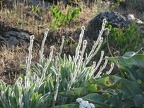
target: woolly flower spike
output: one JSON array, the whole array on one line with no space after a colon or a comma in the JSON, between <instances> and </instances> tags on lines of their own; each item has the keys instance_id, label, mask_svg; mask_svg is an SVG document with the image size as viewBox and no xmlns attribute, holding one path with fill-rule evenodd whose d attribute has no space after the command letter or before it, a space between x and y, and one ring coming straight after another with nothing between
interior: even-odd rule
<instances>
[{"instance_id":1,"label":"woolly flower spike","mask_svg":"<svg viewBox=\"0 0 144 108\"><path fill-rule=\"evenodd\" d=\"M80 104L80 106L84 106L81 108L85 107L88 107L89 106L89 102L87 101L82 101Z\"/></svg>"},{"instance_id":2,"label":"woolly flower spike","mask_svg":"<svg viewBox=\"0 0 144 108\"><path fill-rule=\"evenodd\" d=\"M32 57L32 51L34 38L35 38L33 34L31 37L30 35L30 45L28 49L29 50L29 54L27 58L26 56L26 65L27 63L26 73L30 72L30 69Z\"/></svg>"},{"instance_id":3,"label":"woolly flower spike","mask_svg":"<svg viewBox=\"0 0 144 108\"><path fill-rule=\"evenodd\" d=\"M30 38L30 40L34 40L35 36L34 38L34 35L31 35Z\"/></svg>"},{"instance_id":4,"label":"woolly flower spike","mask_svg":"<svg viewBox=\"0 0 144 108\"><path fill-rule=\"evenodd\" d=\"M77 97L76 102L80 103L84 100L82 98L78 98Z\"/></svg>"},{"instance_id":5,"label":"woolly flower spike","mask_svg":"<svg viewBox=\"0 0 144 108\"><path fill-rule=\"evenodd\" d=\"M81 98L77 98L76 101L77 102L80 104L79 107L80 108L95 108L94 104L90 103L87 101L85 101Z\"/></svg>"},{"instance_id":6,"label":"woolly flower spike","mask_svg":"<svg viewBox=\"0 0 144 108\"><path fill-rule=\"evenodd\" d=\"M103 19L102 28L103 31L105 28L105 24L106 26L107 20L105 19Z\"/></svg>"},{"instance_id":7,"label":"woolly flower spike","mask_svg":"<svg viewBox=\"0 0 144 108\"><path fill-rule=\"evenodd\" d=\"M103 22L105 25L107 22L107 21L104 17Z\"/></svg>"},{"instance_id":8,"label":"woolly flower spike","mask_svg":"<svg viewBox=\"0 0 144 108\"><path fill-rule=\"evenodd\" d=\"M85 30L85 26L83 26L82 25L81 30Z\"/></svg>"},{"instance_id":9,"label":"woolly flower spike","mask_svg":"<svg viewBox=\"0 0 144 108\"><path fill-rule=\"evenodd\" d=\"M135 20L135 18L133 14L128 14L127 18L129 18L127 19L131 21Z\"/></svg>"},{"instance_id":10,"label":"woolly flower spike","mask_svg":"<svg viewBox=\"0 0 144 108\"><path fill-rule=\"evenodd\" d=\"M47 27L45 30L46 35L47 33L48 35L49 30Z\"/></svg>"},{"instance_id":11,"label":"woolly flower spike","mask_svg":"<svg viewBox=\"0 0 144 108\"><path fill-rule=\"evenodd\" d=\"M43 58L44 54L43 56L44 50L44 46L48 33L49 29L47 28L46 28L44 33L44 37L42 41L41 48L39 52L40 59L39 60L40 64L43 60Z\"/></svg>"},{"instance_id":12,"label":"woolly flower spike","mask_svg":"<svg viewBox=\"0 0 144 108\"><path fill-rule=\"evenodd\" d=\"M87 44L87 40L84 40L83 43L84 46L88 45Z\"/></svg>"},{"instance_id":13,"label":"woolly flower spike","mask_svg":"<svg viewBox=\"0 0 144 108\"><path fill-rule=\"evenodd\" d=\"M65 36L62 36L62 42L60 48L60 55L61 55L63 48L64 44Z\"/></svg>"}]
</instances>

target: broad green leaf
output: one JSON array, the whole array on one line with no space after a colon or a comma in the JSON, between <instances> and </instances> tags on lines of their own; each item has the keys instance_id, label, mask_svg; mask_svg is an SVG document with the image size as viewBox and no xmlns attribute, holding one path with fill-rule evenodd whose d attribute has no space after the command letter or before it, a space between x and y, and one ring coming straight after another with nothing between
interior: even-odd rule
<instances>
[{"instance_id":1,"label":"broad green leaf","mask_svg":"<svg viewBox=\"0 0 144 108\"><path fill-rule=\"evenodd\" d=\"M89 94L89 92L92 92L96 92L96 91L101 89L100 86L99 86L96 84L91 84L91 85L86 87L86 88Z\"/></svg>"},{"instance_id":2,"label":"broad green leaf","mask_svg":"<svg viewBox=\"0 0 144 108\"><path fill-rule=\"evenodd\" d=\"M72 90L67 90L69 91L61 92L60 91L59 95L68 97L72 97L76 96Z\"/></svg>"},{"instance_id":3,"label":"broad green leaf","mask_svg":"<svg viewBox=\"0 0 144 108\"><path fill-rule=\"evenodd\" d=\"M73 91L78 97L81 96L85 95L86 93L86 89L83 87L79 87L81 88L73 89Z\"/></svg>"},{"instance_id":4,"label":"broad green leaf","mask_svg":"<svg viewBox=\"0 0 144 108\"><path fill-rule=\"evenodd\" d=\"M116 106L121 106L122 102L122 95L124 94L121 93L117 93L119 94L113 95L109 98L107 103L112 105L113 106L118 107Z\"/></svg>"},{"instance_id":5,"label":"broad green leaf","mask_svg":"<svg viewBox=\"0 0 144 108\"><path fill-rule=\"evenodd\" d=\"M132 58L127 59L128 64L138 67L143 68L144 69L144 54L138 54L131 57ZM144 70L142 71L144 72Z\"/></svg>"},{"instance_id":6,"label":"broad green leaf","mask_svg":"<svg viewBox=\"0 0 144 108\"><path fill-rule=\"evenodd\" d=\"M124 54L123 57L127 59L132 57L133 56L137 54L137 52L128 52Z\"/></svg>"},{"instance_id":7,"label":"broad green leaf","mask_svg":"<svg viewBox=\"0 0 144 108\"><path fill-rule=\"evenodd\" d=\"M93 103L103 103L105 100L105 98L101 95L97 93L91 93L81 98L85 99L83 100L87 100Z\"/></svg>"},{"instance_id":8,"label":"broad green leaf","mask_svg":"<svg viewBox=\"0 0 144 108\"><path fill-rule=\"evenodd\" d=\"M69 90L62 92L58 93L62 96L71 97L77 97L84 96L86 93L86 88L84 87L80 87L78 88L73 88L70 90Z\"/></svg>"},{"instance_id":9,"label":"broad green leaf","mask_svg":"<svg viewBox=\"0 0 144 108\"><path fill-rule=\"evenodd\" d=\"M104 76L100 78L98 78L95 82L95 83L104 88L106 88L113 87L121 78L117 76L111 75L113 76L108 75L110 76Z\"/></svg>"},{"instance_id":10,"label":"broad green leaf","mask_svg":"<svg viewBox=\"0 0 144 108\"><path fill-rule=\"evenodd\" d=\"M129 67L136 66L142 68L144 68L144 54L138 54L134 52L129 52L125 54L126 55L115 57L111 57L107 59L122 66L127 67L125 66ZM114 61L117 60L117 62Z\"/></svg>"},{"instance_id":11,"label":"broad green leaf","mask_svg":"<svg viewBox=\"0 0 144 108\"><path fill-rule=\"evenodd\" d=\"M58 105L54 107L56 108L79 108L79 104L66 104L62 105Z\"/></svg>"},{"instance_id":12,"label":"broad green leaf","mask_svg":"<svg viewBox=\"0 0 144 108\"><path fill-rule=\"evenodd\" d=\"M124 99L124 101L122 105L122 108L130 108L134 107L134 103L132 99L130 98L126 99Z\"/></svg>"},{"instance_id":13,"label":"broad green leaf","mask_svg":"<svg viewBox=\"0 0 144 108\"><path fill-rule=\"evenodd\" d=\"M101 107L105 108L109 108L109 105L105 104L105 99L101 94L95 93L91 93L87 95L81 98L84 98L82 99L89 101L89 102L100 106Z\"/></svg>"},{"instance_id":14,"label":"broad green leaf","mask_svg":"<svg viewBox=\"0 0 144 108\"><path fill-rule=\"evenodd\" d=\"M134 81L130 81L126 79L121 79L120 83L123 85L121 85L122 87L121 88L124 94L124 97L134 96L133 97L139 94L142 94L142 92L138 84Z\"/></svg>"},{"instance_id":15,"label":"broad green leaf","mask_svg":"<svg viewBox=\"0 0 144 108\"><path fill-rule=\"evenodd\" d=\"M136 95L135 95L133 100L136 107L142 107L140 106L144 105L144 95L140 94Z\"/></svg>"},{"instance_id":16,"label":"broad green leaf","mask_svg":"<svg viewBox=\"0 0 144 108\"><path fill-rule=\"evenodd\" d=\"M115 62L121 70L121 75L123 76L124 73L125 75L124 77L131 80L137 81L141 81L142 84L144 80L144 54L137 54L137 52L129 52L127 53L122 56L111 58L107 58L110 60L111 60L113 63L115 59L117 61Z\"/></svg>"}]
</instances>

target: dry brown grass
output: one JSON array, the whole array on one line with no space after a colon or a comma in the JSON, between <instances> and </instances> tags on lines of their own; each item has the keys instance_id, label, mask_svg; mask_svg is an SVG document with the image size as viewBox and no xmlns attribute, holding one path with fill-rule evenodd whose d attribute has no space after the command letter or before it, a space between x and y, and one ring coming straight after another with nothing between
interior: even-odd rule
<instances>
[{"instance_id":1,"label":"dry brown grass","mask_svg":"<svg viewBox=\"0 0 144 108\"><path fill-rule=\"evenodd\" d=\"M45 10L41 10L42 18L42 20L37 20L33 14L29 15L25 12L29 12L27 11L31 10L31 7L25 6L22 4L17 4L17 6L13 5L17 8L8 9L10 8L5 8L2 10L0 10L0 22L5 22L11 28L15 28L23 30L28 31L36 36L38 36L39 37L43 32L45 28L49 28L52 18L52 14L50 10L51 9ZM87 23L95 14L92 10L87 8L88 9L84 9L83 12L81 12L80 16L74 21L76 22L72 22L69 27L65 27L65 26L58 29L60 29L71 30L73 29L74 31L76 28L76 26L81 26ZM60 6L58 7L62 12L67 11L68 7L65 9L64 9Z\"/></svg>"},{"instance_id":2,"label":"dry brown grass","mask_svg":"<svg viewBox=\"0 0 144 108\"><path fill-rule=\"evenodd\" d=\"M43 35L42 33L44 32L45 28L49 28L49 25L52 19L52 14L49 8L45 10L41 9L42 19L43 20L39 20L35 18L33 14L29 15L25 12L32 10L30 6L26 6L23 4L13 4L13 8L5 6L0 11L0 20L1 26L0 26L4 31L8 31L5 29L11 30L9 29L14 28L18 30L23 30L35 35L35 41L36 39L38 43L36 44L33 50L33 61L37 61L38 57L39 44L41 44L41 42ZM0 51L0 79L1 79L10 84L14 82L16 82L15 81L20 73L24 74L25 70L25 69L21 66L25 64L26 57L28 54L28 53L27 49L23 49L19 47L17 47L12 50L7 50L7 48L4 50ZM61 36L64 35L70 40L71 39L67 36L71 37L74 31L81 26L87 24L87 23L94 15L95 14L91 9L87 8L88 9L84 9L76 20L70 23L72 24L69 25L60 27L57 31L49 29L51 30L47 39L47 43L45 47L45 55L48 56L50 46L53 45L56 47L55 51L56 53L59 49L59 47L61 40ZM61 7L59 4L58 8L63 12L67 11L68 7L65 10L62 5ZM69 48L65 48L66 53L70 53L68 49Z\"/></svg>"},{"instance_id":3,"label":"dry brown grass","mask_svg":"<svg viewBox=\"0 0 144 108\"><path fill-rule=\"evenodd\" d=\"M1 65L0 72L0 78L7 82L7 83L11 83L16 80L17 77L20 73L21 71L23 74L24 70L25 69L22 69L21 65L24 64L25 64L25 58L27 54L24 50L21 50L17 48L16 50L16 48L13 50L6 50L0 51L0 67Z\"/></svg>"}]
</instances>

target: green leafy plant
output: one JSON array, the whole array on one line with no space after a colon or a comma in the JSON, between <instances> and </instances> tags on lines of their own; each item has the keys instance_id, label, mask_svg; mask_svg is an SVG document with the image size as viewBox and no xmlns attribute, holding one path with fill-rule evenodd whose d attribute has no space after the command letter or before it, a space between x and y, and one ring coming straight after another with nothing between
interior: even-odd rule
<instances>
[{"instance_id":1,"label":"green leafy plant","mask_svg":"<svg viewBox=\"0 0 144 108\"><path fill-rule=\"evenodd\" d=\"M141 85L142 85L142 89L144 89L144 85L143 87L144 83L144 54L138 54L138 52L129 52L125 53L123 56L113 57L109 58L110 61L111 59L111 61L116 63L120 70L120 72L121 76L122 76L130 80L133 80L137 82Z\"/></svg>"},{"instance_id":2,"label":"green leafy plant","mask_svg":"<svg viewBox=\"0 0 144 108\"><path fill-rule=\"evenodd\" d=\"M117 0L111 3L111 8L114 9L118 7L119 6L121 2L125 2L125 0Z\"/></svg>"},{"instance_id":3,"label":"green leafy plant","mask_svg":"<svg viewBox=\"0 0 144 108\"><path fill-rule=\"evenodd\" d=\"M119 67L120 71L121 72L116 75L106 75L96 79L91 78L91 79L87 81L86 86L77 88L73 88L73 89L62 92L60 92L60 95L64 95L64 96L76 98L74 97L80 97L84 100L88 101L94 104L96 106L94 107L115 108L119 107L126 108L136 107L140 108L143 107L144 103L144 53L140 54L139 54L136 52L128 52L122 56L114 57L109 57L108 59L113 62ZM59 107L58 108L66 107L67 108L71 105L71 108L75 108L74 104L77 105L74 100L71 104L59 105Z\"/></svg>"},{"instance_id":4,"label":"green leafy plant","mask_svg":"<svg viewBox=\"0 0 144 108\"><path fill-rule=\"evenodd\" d=\"M48 106L49 102L52 99L49 97L50 93L48 92L44 94L43 93L44 89L45 91L45 87L43 85L44 83L42 79L36 74L35 73L31 73L30 68L32 56L32 49L34 36L31 36L30 41L29 53L29 57L27 59L27 72L26 76L21 75L17 80L15 84L13 85L7 85L2 81L0 81L0 108L39 108L37 107L43 108L47 106Z\"/></svg>"},{"instance_id":5,"label":"green leafy plant","mask_svg":"<svg viewBox=\"0 0 144 108\"><path fill-rule=\"evenodd\" d=\"M110 108L110 107L117 108L117 106L125 108L130 107L142 107L144 103L144 98L143 93L139 85L135 81L131 81L124 78L119 77L119 76L114 75L110 75L108 76L103 76L100 78L94 79L90 79L85 87L74 88L68 91L60 92L60 95L70 97L77 98L75 97L80 97L84 100L88 101L94 104L96 108L97 107L101 107ZM69 106L72 105L70 108L74 108L73 104L77 105L77 104L74 99L70 104L60 105L56 106L59 108L65 107L69 105ZM134 86L135 88L132 87Z\"/></svg>"},{"instance_id":6,"label":"green leafy plant","mask_svg":"<svg viewBox=\"0 0 144 108\"><path fill-rule=\"evenodd\" d=\"M46 29L39 53L39 63L31 63L32 57L32 50L33 46L34 36L31 36L30 39L29 54L26 60L26 76L22 75L19 77L14 85L8 85L1 81L0 82L0 108L46 108L50 107L54 108L77 108L81 106L85 107L89 105L90 108L98 107L99 108L103 107L104 108L115 108L120 107L125 108L138 107L143 107L144 103L144 53L140 54L137 52L128 52L122 56L114 57L104 57L104 52L102 51L100 58L96 65L95 61L92 65L88 64L97 53L101 46L103 41L102 35L105 28L105 19L97 41L94 44L89 54L84 53L86 48L87 42L86 40L83 40L84 31L84 27L80 28L82 29L77 47L76 48L75 54L73 57L69 55L69 56L64 55L64 57L61 57L64 40L64 36L62 39L62 43L60 47L60 53L54 57L54 49L53 45L50 49L51 50L48 58L45 58L43 54L45 41L48 33L48 29ZM120 69L120 73L113 75L109 75L113 68L113 63L111 68L108 72L102 73L108 62L107 60L114 62L118 67ZM79 101L80 102L76 101L79 99L86 103L85 104ZM90 106L89 104L93 105L95 106ZM103 64L103 59L105 60Z\"/></svg>"},{"instance_id":7,"label":"green leafy plant","mask_svg":"<svg viewBox=\"0 0 144 108\"><path fill-rule=\"evenodd\" d=\"M127 104L129 107L130 105L128 104L134 105L136 107L142 107L144 104L144 93L143 95L144 87L144 53L140 53L140 54L137 52L129 52L125 53L123 56L113 57L109 57L108 59L116 64L120 70L119 75L120 76L127 79L128 80L127 85L124 85L123 90L127 91L126 92L125 95L130 95L128 96L132 98L130 100ZM131 89L127 89L127 87L128 87L131 86ZM135 90L138 88L140 90ZM132 92L133 89L133 92L136 92L134 93L132 93Z\"/></svg>"},{"instance_id":8,"label":"green leafy plant","mask_svg":"<svg viewBox=\"0 0 144 108\"><path fill-rule=\"evenodd\" d=\"M66 13L67 14L63 14L56 6L52 6L51 9L53 17L52 18L51 27L55 29L59 28L60 26L64 24L67 25L71 22L70 21L76 18L82 10L80 9L82 8L77 8L73 9L72 7L69 7Z\"/></svg>"},{"instance_id":9,"label":"green leafy plant","mask_svg":"<svg viewBox=\"0 0 144 108\"><path fill-rule=\"evenodd\" d=\"M83 42L84 30L85 29L83 26L80 36L78 44L76 48L75 54L73 57L64 55L63 59L61 56L64 39L63 37L62 40L62 44L60 47L60 53L56 56L53 55L54 48L53 45L50 49L50 51L49 58L45 58L43 54L45 41L48 33L48 29L46 29L39 54L40 58L38 63L34 63L33 66L31 62L32 58L32 50L33 46L34 36L31 36L30 39L29 54L26 60L26 74L25 76L21 75L18 79L14 85L7 85L2 81L1 80L0 87L0 108L38 108L59 107L59 105L68 104L74 101L80 95L77 95L77 97L67 97L61 94L61 92L69 90L72 90L76 88L82 88L86 86L88 80L92 78L96 79L97 78L101 77L102 73L108 62L106 58L103 65L102 61L104 57L104 51L102 51L100 58L97 64L94 61L94 64L88 66L88 64L91 60L97 53L101 46L103 41L102 35L104 30L105 30L105 19L104 22L102 26L102 30L100 32L98 40L95 42L89 54L88 54L84 57L87 42L85 39ZM109 71L104 74L110 74L113 68L113 64ZM96 75L93 74L97 71ZM77 105L75 106L78 106L78 102Z\"/></svg>"},{"instance_id":10,"label":"green leafy plant","mask_svg":"<svg viewBox=\"0 0 144 108\"><path fill-rule=\"evenodd\" d=\"M135 51L139 50L141 46L143 43L142 36L141 38L142 34L139 30L140 27L138 26L134 23L133 23L127 28L121 28L123 29L118 28L114 28L110 25L107 27L110 29L109 40L110 46L112 46L114 50L118 50L122 52L122 54L123 54L128 51Z\"/></svg>"},{"instance_id":11,"label":"green leafy plant","mask_svg":"<svg viewBox=\"0 0 144 108\"><path fill-rule=\"evenodd\" d=\"M37 4L37 6L32 5L31 10L33 13L39 13L40 12L40 8Z\"/></svg>"}]
</instances>

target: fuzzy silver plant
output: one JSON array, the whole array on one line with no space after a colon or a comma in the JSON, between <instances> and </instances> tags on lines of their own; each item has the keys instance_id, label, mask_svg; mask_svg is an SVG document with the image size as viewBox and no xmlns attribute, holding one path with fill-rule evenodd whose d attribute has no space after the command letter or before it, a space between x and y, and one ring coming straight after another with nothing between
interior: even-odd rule
<instances>
[{"instance_id":1,"label":"fuzzy silver plant","mask_svg":"<svg viewBox=\"0 0 144 108\"><path fill-rule=\"evenodd\" d=\"M81 27L81 32L78 44L77 48L76 46L75 56L65 55L65 53L63 58L61 57L62 51L64 44L64 37L62 37L62 43L60 47L60 53L56 56L54 56L54 47L53 45L50 49L50 53L48 58L45 58L43 52L44 54L44 46L48 32L50 30L46 29L39 54L39 61L36 65L32 65L32 50L33 46L34 36L31 36L30 39L29 54L27 58L26 59L26 75L18 78L14 86L7 86L7 88L5 82L1 82L0 87L1 90L0 93L1 94L0 99L1 106L5 108L27 108L31 105L36 108L43 107L45 107L42 105L50 106L54 108L57 101L57 100L61 100L61 104L65 104L66 100L67 102L67 97L63 97L58 94L66 90L70 90L71 88L84 87L89 79L93 78L94 79L100 78L108 62L105 56L104 55L104 51L101 51L101 55L99 60L97 62L93 62L92 66L88 66L89 63L99 50L102 44L103 40L102 35L105 29L105 26L106 20L104 19L101 31L100 32L97 40L92 47L91 51L87 54L85 52L87 44L87 41L83 39L85 27ZM104 73L109 74L111 73L114 66L113 62L109 71L108 71ZM96 75L93 74L97 71ZM103 60L105 60L103 64L102 63Z\"/></svg>"},{"instance_id":2,"label":"fuzzy silver plant","mask_svg":"<svg viewBox=\"0 0 144 108\"><path fill-rule=\"evenodd\" d=\"M61 57L62 51L64 44L64 35L62 38L62 42L60 47L60 51L58 55L56 56L53 55L54 50L54 46L51 47L50 50L49 58L45 58L43 53L44 51L44 46L48 32L49 31L47 28L44 34L44 36L39 54L40 60L39 58L39 63L37 63L37 67L35 67L33 71L35 71L34 73L36 82L40 85L44 82L47 81L48 83L48 89L49 93L53 92L54 93L53 102L53 108L55 105L55 103L58 97L58 94L60 91L69 90L74 87L80 87L85 86L86 82L91 78L97 78L101 77L102 74L107 65L108 61L104 55L104 51L101 51L101 55L99 60L96 62L92 62L94 63L90 66L88 66L89 63L92 59L96 55L100 48L103 42L103 38L102 35L105 30L105 27L106 21L104 18L103 22L102 27L99 33L97 40L92 47L91 51L89 53L85 53L85 52L87 45L87 40L83 40L84 33L85 29L85 26L81 27L81 31L77 47L76 46L75 54L74 56L66 55L64 53L64 57L63 58ZM29 49L29 55L27 65L27 70L28 74L30 70L31 60L32 54L32 42ZM112 71L114 66L113 62L109 71L105 72L105 74L110 74ZM67 98L63 98L61 103L65 103L65 102ZM54 81L54 85L52 86L49 85L51 81ZM101 62L105 59L104 63ZM94 76L95 72L97 72L96 75L95 74ZM33 79L32 83L34 81ZM37 86L36 86L37 88L39 87Z\"/></svg>"}]
</instances>

